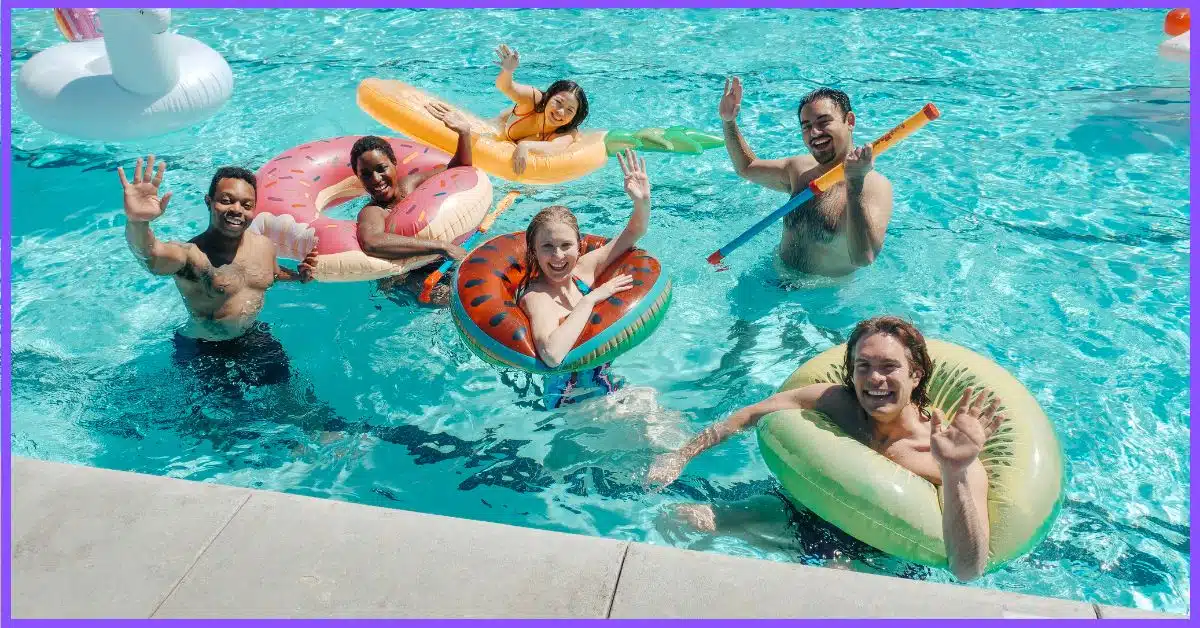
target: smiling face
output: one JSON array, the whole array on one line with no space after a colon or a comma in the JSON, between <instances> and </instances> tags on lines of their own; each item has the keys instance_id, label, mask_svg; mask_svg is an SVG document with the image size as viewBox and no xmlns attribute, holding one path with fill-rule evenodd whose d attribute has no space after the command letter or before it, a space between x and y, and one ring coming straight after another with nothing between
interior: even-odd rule
<instances>
[{"instance_id":1,"label":"smiling face","mask_svg":"<svg viewBox=\"0 0 1200 628\"><path fill-rule=\"evenodd\" d=\"M823 164L843 160L852 144L852 136L855 120L853 112L843 114L837 104L830 98L818 98L803 107L800 113L801 127L804 142L817 162Z\"/></svg>"},{"instance_id":2,"label":"smiling face","mask_svg":"<svg viewBox=\"0 0 1200 628\"><path fill-rule=\"evenodd\" d=\"M544 282L554 285L569 281L579 258L580 242L575 230L563 221L555 221L544 225L537 232L534 240L536 260Z\"/></svg>"},{"instance_id":3,"label":"smiling face","mask_svg":"<svg viewBox=\"0 0 1200 628\"><path fill-rule=\"evenodd\" d=\"M876 419L887 419L897 416L911 402L913 392L924 376L920 370L914 368L913 362L904 345L893 335L882 333L872 333L861 338L855 346L852 362L853 371L851 377L856 398L867 414Z\"/></svg>"},{"instance_id":4,"label":"smiling face","mask_svg":"<svg viewBox=\"0 0 1200 628\"><path fill-rule=\"evenodd\" d=\"M396 184L396 164L381 150L370 150L359 156L356 165L356 174L363 186L375 204L385 208L395 201L397 197Z\"/></svg>"},{"instance_id":5,"label":"smiling face","mask_svg":"<svg viewBox=\"0 0 1200 628\"><path fill-rule=\"evenodd\" d=\"M564 91L554 94L547 102L544 110L546 117L546 121L551 125L556 128L569 124L575 117L579 109L579 101L574 92Z\"/></svg>"},{"instance_id":6,"label":"smiling face","mask_svg":"<svg viewBox=\"0 0 1200 628\"><path fill-rule=\"evenodd\" d=\"M222 178L217 183L214 194L205 198L206 203L210 209L210 227L223 235L234 238L240 237L250 225L255 204L255 188L246 181L238 178Z\"/></svg>"}]
</instances>

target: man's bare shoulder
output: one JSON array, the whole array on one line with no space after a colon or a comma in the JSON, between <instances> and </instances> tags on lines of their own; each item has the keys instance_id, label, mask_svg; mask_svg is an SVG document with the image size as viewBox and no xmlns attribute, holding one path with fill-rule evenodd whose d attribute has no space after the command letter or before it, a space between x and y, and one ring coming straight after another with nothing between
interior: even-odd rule
<instances>
[{"instance_id":1,"label":"man's bare shoulder","mask_svg":"<svg viewBox=\"0 0 1200 628\"><path fill-rule=\"evenodd\" d=\"M870 204L878 210L889 209L893 201L894 194L892 185L889 179L883 174L873 169L867 175L864 181L863 190L865 197L871 199Z\"/></svg>"},{"instance_id":2,"label":"man's bare shoulder","mask_svg":"<svg viewBox=\"0 0 1200 628\"><path fill-rule=\"evenodd\" d=\"M168 241L167 244L178 246L182 248L189 262L195 263L198 260L207 260L207 255L203 247L205 235L206 234L202 233L185 242L177 241Z\"/></svg>"},{"instance_id":3,"label":"man's bare shoulder","mask_svg":"<svg viewBox=\"0 0 1200 628\"><path fill-rule=\"evenodd\" d=\"M799 192L821 173L821 165L809 154L795 156L788 158L785 166L788 173L791 186L791 193L794 194Z\"/></svg>"},{"instance_id":4,"label":"man's bare shoulder","mask_svg":"<svg viewBox=\"0 0 1200 628\"><path fill-rule=\"evenodd\" d=\"M201 246L203 233L186 242L177 241L169 242L169 245L178 246L184 252L184 263L180 269L174 273L176 278L195 282L197 278L197 273L205 269L211 268L211 263L205 251Z\"/></svg>"},{"instance_id":5,"label":"man's bare shoulder","mask_svg":"<svg viewBox=\"0 0 1200 628\"><path fill-rule=\"evenodd\" d=\"M890 187L891 183L889 178L881 172L873 168L867 175L866 182L873 185Z\"/></svg>"},{"instance_id":6,"label":"man's bare shoulder","mask_svg":"<svg viewBox=\"0 0 1200 628\"><path fill-rule=\"evenodd\" d=\"M809 407L823 413L841 428L850 432L859 427L858 423L861 419L861 407L853 390L840 383L821 383L805 386L796 392L802 406Z\"/></svg>"},{"instance_id":7,"label":"man's bare shoulder","mask_svg":"<svg viewBox=\"0 0 1200 628\"><path fill-rule=\"evenodd\" d=\"M791 396L800 405L824 412L830 412L841 411L853 406L856 402L851 392L842 383L828 382L807 384L790 392Z\"/></svg>"},{"instance_id":8,"label":"man's bare shoulder","mask_svg":"<svg viewBox=\"0 0 1200 628\"><path fill-rule=\"evenodd\" d=\"M243 243L247 245L252 246L257 249L264 249L275 250L275 244L268 236L249 230L243 233Z\"/></svg>"},{"instance_id":9,"label":"man's bare shoulder","mask_svg":"<svg viewBox=\"0 0 1200 628\"><path fill-rule=\"evenodd\" d=\"M819 166L818 162L813 158L811 154L803 154L790 157L786 159L786 167L796 175L802 175L810 171Z\"/></svg>"}]
</instances>

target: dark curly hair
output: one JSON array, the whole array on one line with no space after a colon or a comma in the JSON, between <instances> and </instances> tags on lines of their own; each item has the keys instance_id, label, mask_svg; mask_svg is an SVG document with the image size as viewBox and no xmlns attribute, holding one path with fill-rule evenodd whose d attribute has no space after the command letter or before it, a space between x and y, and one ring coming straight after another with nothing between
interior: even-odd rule
<instances>
[{"instance_id":1,"label":"dark curly hair","mask_svg":"<svg viewBox=\"0 0 1200 628\"><path fill-rule=\"evenodd\" d=\"M357 163L360 157L365 153L377 150L384 153L394 165L396 161L396 158L393 150L389 143L383 138L376 136L364 136L357 140L352 147L350 155L350 167L357 174Z\"/></svg>"},{"instance_id":2,"label":"dark curly hair","mask_svg":"<svg viewBox=\"0 0 1200 628\"><path fill-rule=\"evenodd\" d=\"M234 166L222 166L215 173L210 182L207 196L210 200L216 193L219 182L225 179L239 179L244 181L257 191L256 176L253 172L245 168Z\"/></svg>"}]
</instances>

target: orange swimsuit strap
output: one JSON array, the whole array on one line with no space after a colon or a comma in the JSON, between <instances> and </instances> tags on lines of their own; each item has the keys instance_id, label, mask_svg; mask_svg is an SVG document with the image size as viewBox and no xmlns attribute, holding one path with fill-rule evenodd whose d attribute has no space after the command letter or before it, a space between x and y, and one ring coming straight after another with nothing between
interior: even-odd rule
<instances>
[{"instance_id":1,"label":"orange swimsuit strap","mask_svg":"<svg viewBox=\"0 0 1200 628\"><path fill-rule=\"evenodd\" d=\"M519 116L516 120L506 123L505 134L505 139L511 142L515 143L519 141L511 136L511 129L518 124L529 117L538 113L535 108L526 114L517 114L517 107L520 105L515 105L512 109L512 116ZM543 114L541 122L541 132L536 136L538 141L543 141L546 135L545 130L545 118Z\"/></svg>"}]
</instances>

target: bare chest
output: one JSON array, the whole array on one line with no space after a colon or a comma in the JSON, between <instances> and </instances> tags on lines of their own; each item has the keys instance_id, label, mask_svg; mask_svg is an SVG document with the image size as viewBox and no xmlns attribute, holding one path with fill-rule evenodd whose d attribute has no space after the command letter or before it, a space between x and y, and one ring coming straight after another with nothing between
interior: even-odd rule
<instances>
[{"instance_id":1,"label":"bare chest","mask_svg":"<svg viewBox=\"0 0 1200 628\"><path fill-rule=\"evenodd\" d=\"M212 259L196 246L189 253L189 262L176 276L176 281L185 296L218 300L227 299L245 291L261 292L273 286L275 276L273 256L256 247L247 246L239 250L233 259L223 264L214 264Z\"/></svg>"},{"instance_id":2,"label":"bare chest","mask_svg":"<svg viewBox=\"0 0 1200 628\"><path fill-rule=\"evenodd\" d=\"M801 239L812 242L832 242L844 227L844 217L847 199L845 184L838 184L820 196L805 203L784 217L785 228Z\"/></svg>"}]
</instances>

